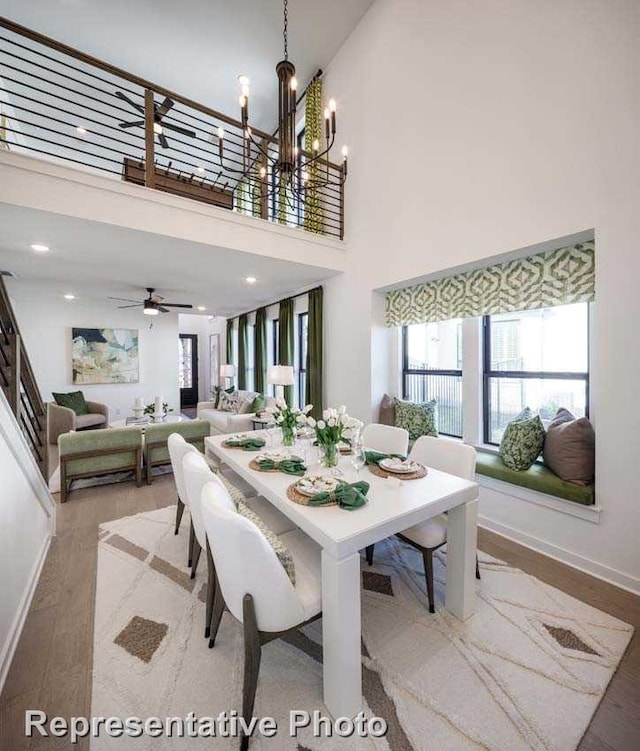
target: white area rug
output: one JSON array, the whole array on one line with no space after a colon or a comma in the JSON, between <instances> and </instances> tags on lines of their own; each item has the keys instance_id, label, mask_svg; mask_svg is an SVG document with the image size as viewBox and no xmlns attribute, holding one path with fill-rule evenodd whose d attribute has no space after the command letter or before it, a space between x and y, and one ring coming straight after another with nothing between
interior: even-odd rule
<instances>
[{"instance_id":1,"label":"white area rug","mask_svg":"<svg viewBox=\"0 0 640 751\"><path fill-rule=\"evenodd\" d=\"M321 620L287 640L277 640L264 647L254 714L275 717L281 730L276 738L253 737L250 748L283 751L358 749L402 751L459 751L470 749L569 751L577 746L632 636L632 627L569 596L504 563L482 554L476 614L463 624L442 608L446 552L436 564L436 615L426 611L421 556L395 539L376 545L376 564L370 569L363 560L362 621L365 713L384 717L390 725L386 738L317 738L304 729L296 739L288 736L289 710L326 711L322 701ZM94 647L92 716L142 717L211 716L240 707L243 667L242 630L229 613L224 613L215 648L209 650L204 635L204 589L207 565L203 555L196 580L190 580L185 566L189 520L186 511L178 537L173 534L175 506L118 520L104 525L100 531ZM238 749L238 739L101 738L92 740L93 751L110 748L153 749L199 748Z\"/></svg>"}]
</instances>

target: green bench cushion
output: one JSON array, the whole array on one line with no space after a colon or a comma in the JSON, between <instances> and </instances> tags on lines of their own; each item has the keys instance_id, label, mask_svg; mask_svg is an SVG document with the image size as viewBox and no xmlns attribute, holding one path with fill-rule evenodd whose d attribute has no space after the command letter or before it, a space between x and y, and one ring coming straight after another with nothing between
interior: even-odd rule
<instances>
[{"instance_id":1,"label":"green bench cushion","mask_svg":"<svg viewBox=\"0 0 640 751\"><path fill-rule=\"evenodd\" d=\"M142 436L139 428L123 428L119 429L103 429L62 434L58 439L60 458L66 457L66 472L69 479L74 476L93 472L97 474L120 470L136 464L136 450L142 446ZM129 450L111 454L107 453L73 460L73 455L88 452L106 452L117 449L131 449Z\"/></svg>"},{"instance_id":2,"label":"green bench cushion","mask_svg":"<svg viewBox=\"0 0 640 751\"><path fill-rule=\"evenodd\" d=\"M477 473L505 482L514 484L584 505L593 505L595 501L594 485L580 486L563 480L542 464L534 463L528 470L520 471L510 469L505 465L500 456L492 453L479 451L477 455L476 469Z\"/></svg>"},{"instance_id":3,"label":"green bench cushion","mask_svg":"<svg viewBox=\"0 0 640 751\"><path fill-rule=\"evenodd\" d=\"M148 425L145 430L145 441L151 444L162 440L164 445L150 448L148 454L150 462L154 464L169 463L170 459L167 444L168 437L173 433L178 433L186 439L199 439L191 442L201 453L204 453L204 438L210 435L210 423L206 420L191 420L182 422L173 422Z\"/></svg>"}]
</instances>

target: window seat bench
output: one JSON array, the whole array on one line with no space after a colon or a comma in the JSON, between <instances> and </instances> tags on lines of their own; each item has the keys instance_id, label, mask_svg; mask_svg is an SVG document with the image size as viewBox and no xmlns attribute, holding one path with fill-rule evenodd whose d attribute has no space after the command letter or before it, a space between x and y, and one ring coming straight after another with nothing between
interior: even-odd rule
<instances>
[{"instance_id":1,"label":"window seat bench","mask_svg":"<svg viewBox=\"0 0 640 751\"><path fill-rule=\"evenodd\" d=\"M594 485L582 486L563 480L544 465L536 463L530 468L524 471L512 470L505 465L499 455L490 452L478 451L476 467L476 473L501 481L521 486L526 488L587 506L595 505L595 494Z\"/></svg>"}]
</instances>

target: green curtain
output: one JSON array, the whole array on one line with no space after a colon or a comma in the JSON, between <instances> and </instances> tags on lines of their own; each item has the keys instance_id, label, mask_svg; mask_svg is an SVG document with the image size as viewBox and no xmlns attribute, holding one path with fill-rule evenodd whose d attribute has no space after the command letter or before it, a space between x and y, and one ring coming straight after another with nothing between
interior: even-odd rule
<instances>
[{"instance_id":1,"label":"green curtain","mask_svg":"<svg viewBox=\"0 0 640 751\"><path fill-rule=\"evenodd\" d=\"M318 140L322 149L322 145L324 141L323 124L322 93L322 79L315 79L307 89L305 101L305 131L304 138L306 151L312 153L314 140ZM320 191L316 188L310 187L305 191L304 216L304 228L308 231L316 233L322 233L323 225L323 216ZM309 182L312 183L320 178L320 166L316 164L309 169Z\"/></svg>"},{"instance_id":2,"label":"green curtain","mask_svg":"<svg viewBox=\"0 0 640 751\"><path fill-rule=\"evenodd\" d=\"M293 301L290 297L279 302L279 360L278 364L283 365L293 366L294 348L294 320ZM293 386L286 386L284 390L285 399L290 406L293 404Z\"/></svg>"},{"instance_id":3,"label":"green curtain","mask_svg":"<svg viewBox=\"0 0 640 751\"><path fill-rule=\"evenodd\" d=\"M390 327L543 308L581 302L589 302L595 300L595 250L593 241L583 243L439 279L426 283L391 291L386 294L386 325Z\"/></svg>"},{"instance_id":4,"label":"green curtain","mask_svg":"<svg viewBox=\"0 0 640 751\"><path fill-rule=\"evenodd\" d=\"M262 394L266 394L267 344L267 337L266 328L267 312L265 307L256 310L254 341L254 363L255 391Z\"/></svg>"},{"instance_id":5,"label":"green curtain","mask_svg":"<svg viewBox=\"0 0 640 751\"><path fill-rule=\"evenodd\" d=\"M248 320L247 314L239 315L238 324L238 390L244 390L247 388L248 340L247 330Z\"/></svg>"},{"instance_id":6,"label":"green curtain","mask_svg":"<svg viewBox=\"0 0 640 751\"><path fill-rule=\"evenodd\" d=\"M323 288L319 287L310 291L308 297L308 333L307 348L305 404L313 404L312 414L316 419L320 419L323 411Z\"/></svg>"}]
</instances>

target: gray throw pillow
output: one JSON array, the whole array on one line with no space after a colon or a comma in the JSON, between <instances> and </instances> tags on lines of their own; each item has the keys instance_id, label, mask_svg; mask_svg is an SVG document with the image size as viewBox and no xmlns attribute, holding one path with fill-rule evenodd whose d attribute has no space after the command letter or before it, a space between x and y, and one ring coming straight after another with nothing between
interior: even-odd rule
<instances>
[{"instance_id":1,"label":"gray throw pillow","mask_svg":"<svg viewBox=\"0 0 640 751\"><path fill-rule=\"evenodd\" d=\"M391 426L395 426L395 399L387 394L385 394L382 399L379 410L379 423Z\"/></svg>"},{"instance_id":2,"label":"gray throw pillow","mask_svg":"<svg viewBox=\"0 0 640 751\"><path fill-rule=\"evenodd\" d=\"M224 390L220 395L220 401L219 399L218 409L221 411L237 413L238 403L238 392L228 393Z\"/></svg>"},{"instance_id":3,"label":"gray throw pillow","mask_svg":"<svg viewBox=\"0 0 640 751\"><path fill-rule=\"evenodd\" d=\"M545 439L545 431L539 416L533 414L528 407L506 426L500 445L499 453L504 463L508 468L519 471L523 471L530 468L542 451Z\"/></svg>"},{"instance_id":4,"label":"gray throw pillow","mask_svg":"<svg viewBox=\"0 0 640 751\"><path fill-rule=\"evenodd\" d=\"M547 429L543 457L545 465L562 479L580 485L586 485L593 482L595 471L595 432L589 420L585 417L577 418L565 408L560 408Z\"/></svg>"}]
</instances>

